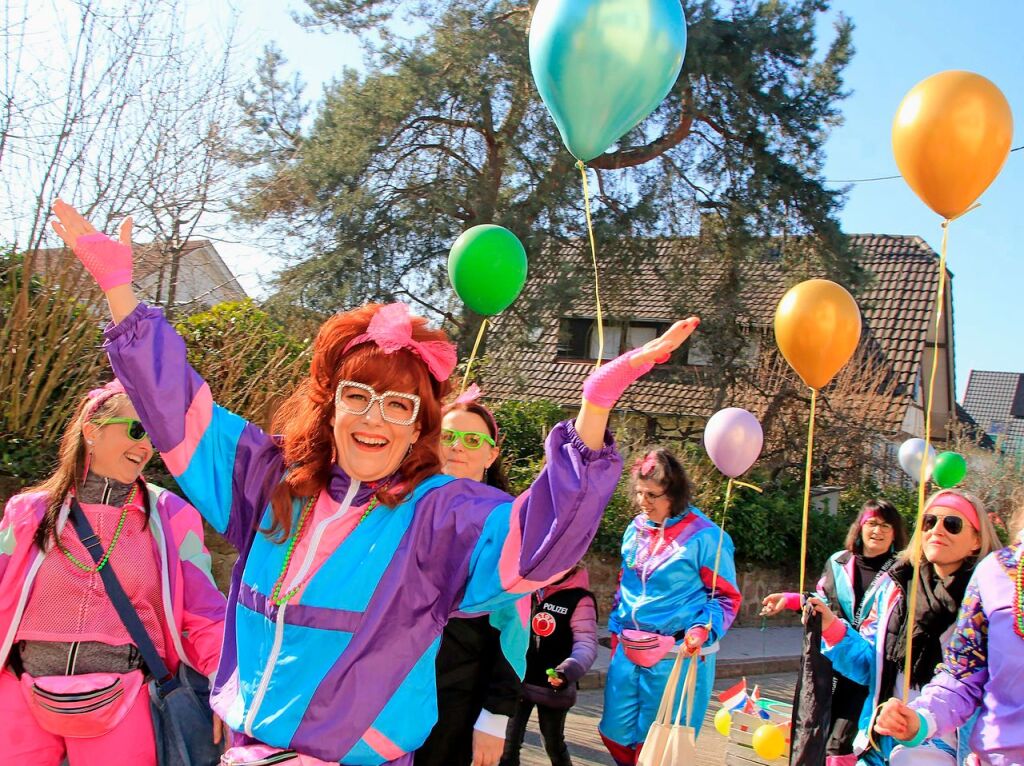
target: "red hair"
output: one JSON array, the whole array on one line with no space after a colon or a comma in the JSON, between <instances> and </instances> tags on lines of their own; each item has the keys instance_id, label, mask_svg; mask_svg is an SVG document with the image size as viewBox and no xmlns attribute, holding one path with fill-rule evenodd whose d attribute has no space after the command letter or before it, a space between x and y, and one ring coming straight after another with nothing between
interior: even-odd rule
<instances>
[{"instance_id":1,"label":"red hair","mask_svg":"<svg viewBox=\"0 0 1024 766\"><path fill-rule=\"evenodd\" d=\"M349 379L369 385L379 391L391 388L420 395L421 404L417 422L420 428L419 438L400 465L402 483L400 487L379 488L376 495L381 504L393 506L428 476L438 473L441 467L439 448L442 400L449 393L449 382L434 379L422 359L408 348L386 355L373 342L362 343L345 353L344 349L351 340L365 332L372 318L382 304L368 304L360 308L336 315L322 325L314 342L309 375L277 411L272 422L272 432L283 436L283 457L289 473L272 493L273 524L269 532L285 539L291 534L293 498L313 496L327 485L335 458L333 431L330 423L335 411L334 399L338 380ZM425 318L412 316L412 338L419 342L449 340L443 331L428 329Z\"/></svg>"}]
</instances>

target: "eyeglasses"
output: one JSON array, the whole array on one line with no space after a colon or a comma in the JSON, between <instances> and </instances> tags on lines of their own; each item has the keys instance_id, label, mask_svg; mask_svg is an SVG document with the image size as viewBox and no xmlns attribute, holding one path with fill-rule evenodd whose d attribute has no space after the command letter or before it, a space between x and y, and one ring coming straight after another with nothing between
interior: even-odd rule
<instances>
[{"instance_id":1,"label":"eyeglasses","mask_svg":"<svg viewBox=\"0 0 1024 766\"><path fill-rule=\"evenodd\" d=\"M485 433L469 431L461 431L453 429L442 429L441 434L441 444L446 447L453 447L461 440L462 445L469 450L478 450L485 442L493 447L496 446L494 439Z\"/></svg>"},{"instance_id":2,"label":"eyeglasses","mask_svg":"<svg viewBox=\"0 0 1024 766\"><path fill-rule=\"evenodd\" d=\"M634 494L637 499L646 499L649 503L666 496L666 492L656 493L640 490L635 490Z\"/></svg>"},{"instance_id":3,"label":"eyeglasses","mask_svg":"<svg viewBox=\"0 0 1024 766\"><path fill-rule=\"evenodd\" d=\"M365 415L376 401L379 406L379 410L384 421L398 425L411 425L416 421L422 401L418 395L388 390L379 395L368 385L349 380L342 380L338 383L335 399L336 407L344 412L355 415Z\"/></svg>"},{"instance_id":4,"label":"eyeglasses","mask_svg":"<svg viewBox=\"0 0 1024 766\"><path fill-rule=\"evenodd\" d=\"M97 425L124 424L128 426L127 431L128 437L135 441L139 441L147 437L147 433L140 420L134 418L120 417L113 417L95 421Z\"/></svg>"},{"instance_id":5,"label":"eyeglasses","mask_svg":"<svg viewBox=\"0 0 1024 766\"><path fill-rule=\"evenodd\" d=\"M894 527L891 523L870 519L864 522L863 526L868 528L880 530L884 532L889 532L894 530Z\"/></svg>"},{"instance_id":6,"label":"eyeglasses","mask_svg":"<svg viewBox=\"0 0 1024 766\"><path fill-rule=\"evenodd\" d=\"M961 517L949 515L940 517L935 514L928 513L923 516L922 526L923 532L928 532L934 529L938 523L940 519L945 530L952 535L958 535L963 531L964 525L964 521Z\"/></svg>"}]
</instances>

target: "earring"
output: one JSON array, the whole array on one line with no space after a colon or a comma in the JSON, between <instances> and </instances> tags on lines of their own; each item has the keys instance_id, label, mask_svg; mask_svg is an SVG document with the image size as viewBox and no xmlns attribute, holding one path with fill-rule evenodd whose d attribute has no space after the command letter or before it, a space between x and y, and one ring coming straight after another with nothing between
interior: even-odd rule
<instances>
[{"instance_id":1,"label":"earring","mask_svg":"<svg viewBox=\"0 0 1024 766\"><path fill-rule=\"evenodd\" d=\"M86 441L87 445L91 446L95 443L92 440L88 440Z\"/></svg>"}]
</instances>

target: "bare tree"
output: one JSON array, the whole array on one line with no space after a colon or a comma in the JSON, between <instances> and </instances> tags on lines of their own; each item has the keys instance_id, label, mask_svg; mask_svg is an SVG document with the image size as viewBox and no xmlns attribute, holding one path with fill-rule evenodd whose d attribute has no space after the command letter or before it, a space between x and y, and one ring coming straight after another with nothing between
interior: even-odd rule
<instances>
[{"instance_id":1,"label":"bare tree","mask_svg":"<svg viewBox=\"0 0 1024 766\"><path fill-rule=\"evenodd\" d=\"M0 25L3 64L0 101L0 237L20 252L32 253L51 240L48 223L50 203L59 195L73 201L99 227L110 229L115 221L132 214L142 239L149 234L156 245L139 269L158 273L158 302L174 306L184 245L204 216L219 212L238 171L226 162L225 129L236 123L233 28L214 41L185 29L186 5L182 0L136 0L130 4L107 0L73 0L70 13L46 12L36 0L6 0Z\"/></svg>"}]
</instances>

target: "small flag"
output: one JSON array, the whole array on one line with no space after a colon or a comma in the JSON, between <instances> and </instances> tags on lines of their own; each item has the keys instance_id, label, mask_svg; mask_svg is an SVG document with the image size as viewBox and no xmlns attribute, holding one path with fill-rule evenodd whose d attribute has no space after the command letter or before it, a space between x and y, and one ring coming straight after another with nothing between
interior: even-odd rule
<instances>
[{"instance_id":1,"label":"small flag","mask_svg":"<svg viewBox=\"0 0 1024 766\"><path fill-rule=\"evenodd\" d=\"M748 700L746 689L746 679L744 677L733 686L719 693L718 697L725 709L729 710L733 710L744 707Z\"/></svg>"}]
</instances>

